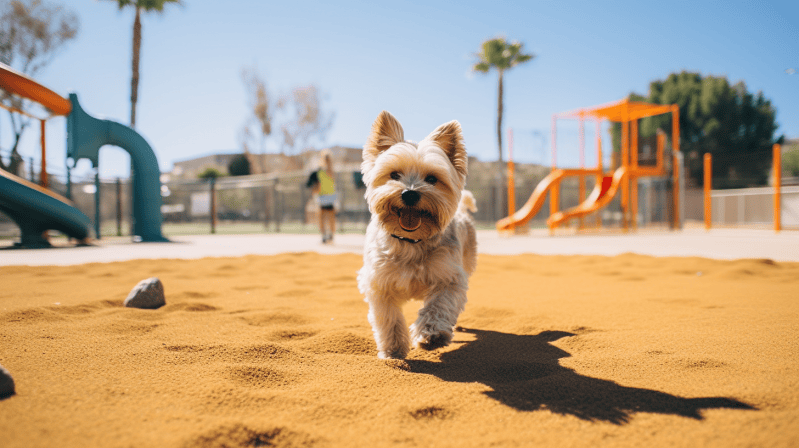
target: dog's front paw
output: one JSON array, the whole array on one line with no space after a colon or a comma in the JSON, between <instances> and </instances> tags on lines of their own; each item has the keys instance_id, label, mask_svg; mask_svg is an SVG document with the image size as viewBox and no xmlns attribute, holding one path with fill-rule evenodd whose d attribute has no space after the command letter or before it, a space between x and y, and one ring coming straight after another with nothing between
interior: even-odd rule
<instances>
[{"instance_id":1,"label":"dog's front paw","mask_svg":"<svg viewBox=\"0 0 799 448\"><path fill-rule=\"evenodd\" d=\"M383 359L403 359L406 357L409 350L408 348L398 348L390 351L384 350L378 352L378 358Z\"/></svg>"},{"instance_id":2,"label":"dog's front paw","mask_svg":"<svg viewBox=\"0 0 799 448\"><path fill-rule=\"evenodd\" d=\"M411 327L412 342L415 347L427 350L432 350L449 345L453 337L452 329L436 329L433 325L429 324L421 326L418 326L414 323Z\"/></svg>"}]
</instances>

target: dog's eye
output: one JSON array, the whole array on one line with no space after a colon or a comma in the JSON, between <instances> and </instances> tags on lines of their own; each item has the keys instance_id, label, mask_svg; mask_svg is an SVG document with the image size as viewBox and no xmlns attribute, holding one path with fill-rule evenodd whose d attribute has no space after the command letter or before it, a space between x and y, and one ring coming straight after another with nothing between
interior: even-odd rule
<instances>
[{"instance_id":1,"label":"dog's eye","mask_svg":"<svg viewBox=\"0 0 799 448\"><path fill-rule=\"evenodd\" d=\"M397 171L395 171L390 174L390 178L393 180L399 180L401 176L401 174Z\"/></svg>"},{"instance_id":2,"label":"dog's eye","mask_svg":"<svg viewBox=\"0 0 799 448\"><path fill-rule=\"evenodd\" d=\"M425 182L429 184L434 185L437 183L438 179L433 175L428 175L424 180Z\"/></svg>"}]
</instances>

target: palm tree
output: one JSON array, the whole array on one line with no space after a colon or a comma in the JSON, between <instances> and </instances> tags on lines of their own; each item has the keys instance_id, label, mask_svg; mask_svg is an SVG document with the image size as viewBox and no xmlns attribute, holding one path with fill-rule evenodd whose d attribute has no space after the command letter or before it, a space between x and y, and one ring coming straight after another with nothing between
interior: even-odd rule
<instances>
[{"instance_id":1,"label":"palm tree","mask_svg":"<svg viewBox=\"0 0 799 448\"><path fill-rule=\"evenodd\" d=\"M167 3L181 4L181 0L110 0L116 1L120 10L129 6L135 8L135 16L133 28L132 65L131 88L131 109L130 126L135 129L136 115L136 106L138 98L139 66L141 42L142 37L141 32L142 27L141 22L141 12L156 12L161 13Z\"/></svg>"},{"instance_id":2,"label":"palm tree","mask_svg":"<svg viewBox=\"0 0 799 448\"><path fill-rule=\"evenodd\" d=\"M525 54L522 52L524 44L516 41L509 43L502 37L492 39L482 42L481 52L475 54L477 60L473 67L473 71L483 73L487 73L493 68L497 70L499 75L498 92L497 139L498 139L499 162L501 166L503 160L502 153L502 131L503 109L503 75L505 71L534 58L535 54Z\"/></svg>"}]
</instances>

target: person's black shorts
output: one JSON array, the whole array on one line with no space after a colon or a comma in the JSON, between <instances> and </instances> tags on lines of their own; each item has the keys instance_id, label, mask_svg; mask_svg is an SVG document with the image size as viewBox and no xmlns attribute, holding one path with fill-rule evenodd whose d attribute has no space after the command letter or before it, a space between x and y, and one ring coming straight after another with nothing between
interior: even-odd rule
<instances>
[{"instance_id":1,"label":"person's black shorts","mask_svg":"<svg viewBox=\"0 0 799 448\"><path fill-rule=\"evenodd\" d=\"M321 210L334 210L334 206L332 205L323 205L325 206L320 206Z\"/></svg>"}]
</instances>

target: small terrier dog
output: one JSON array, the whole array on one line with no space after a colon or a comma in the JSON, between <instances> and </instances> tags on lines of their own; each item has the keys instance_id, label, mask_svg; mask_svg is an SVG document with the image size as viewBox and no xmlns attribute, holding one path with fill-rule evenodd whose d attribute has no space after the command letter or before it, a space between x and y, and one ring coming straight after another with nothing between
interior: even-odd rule
<instances>
[{"instance_id":1,"label":"small terrier dog","mask_svg":"<svg viewBox=\"0 0 799 448\"><path fill-rule=\"evenodd\" d=\"M404 131L397 119L384 110L375 121L363 150L362 172L371 219L366 232L364 264L358 275L359 288L369 306L368 319L372 327L380 358L404 358L412 346L429 350L448 345L452 339L454 326L467 301L468 279L476 267L477 243L472 213L476 211L475 200L470 192L463 190L467 174L467 157L460 125L456 120L440 126L418 144L404 140ZM402 312L402 304L411 299L423 300L424 304L409 331Z\"/></svg>"}]
</instances>

